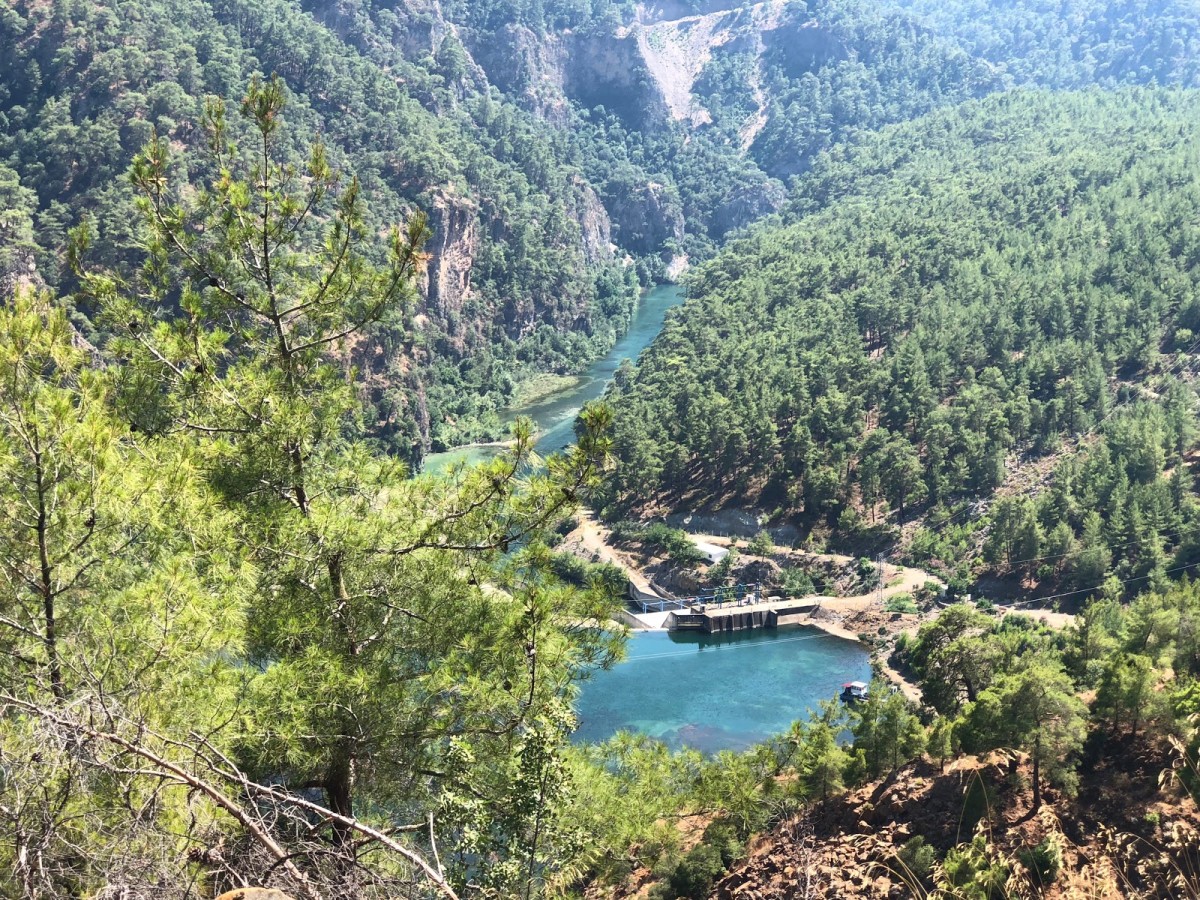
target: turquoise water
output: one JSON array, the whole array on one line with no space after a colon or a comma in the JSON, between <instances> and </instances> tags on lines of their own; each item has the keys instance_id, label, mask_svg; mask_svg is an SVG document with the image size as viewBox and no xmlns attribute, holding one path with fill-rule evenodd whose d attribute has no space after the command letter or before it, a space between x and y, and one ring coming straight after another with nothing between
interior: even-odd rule
<instances>
[{"instance_id":1,"label":"turquoise water","mask_svg":"<svg viewBox=\"0 0 1200 900\"><path fill-rule=\"evenodd\" d=\"M844 681L871 680L869 657L863 646L804 626L709 636L692 632L640 632L630 637L627 660L608 671L599 671L584 685L577 705L581 724L574 738L580 742L599 742L622 730L641 732L676 748L687 746L709 753L724 749L740 750L786 730L794 720L806 718L820 701L836 698Z\"/></svg>"},{"instance_id":2,"label":"turquoise water","mask_svg":"<svg viewBox=\"0 0 1200 900\"><path fill-rule=\"evenodd\" d=\"M683 290L675 285L663 285L648 291L640 300L629 329L608 354L595 362L581 376L579 383L560 393L544 398L536 404L507 410L506 417L509 421L524 416L532 419L539 433L535 448L543 456L562 450L575 441L574 423L584 404L602 396L607 385L622 362L627 359L635 360L661 330L668 310L682 302ZM457 462L476 463L493 457L501 451L491 447L472 447L431 454L425 460L422 470L428 473L442 472Z\"/></svg>"}]
</instances>

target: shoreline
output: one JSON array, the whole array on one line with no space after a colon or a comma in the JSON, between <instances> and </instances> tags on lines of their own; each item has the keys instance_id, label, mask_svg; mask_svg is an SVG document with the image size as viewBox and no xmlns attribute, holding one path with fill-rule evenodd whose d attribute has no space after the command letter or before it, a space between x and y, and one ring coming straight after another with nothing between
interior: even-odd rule
<instances>
[{"instance_id":1,"label":"shoreline","mask_svg":"<svg viewBox=\"0 0 1200 900\"><path fill-rule=\"evenodd\" d=\"M498 448L503 449L515 446L516 442L514 439L503 439L505 440L484 441L468 443L451 447L438 451L432 451L426 456L438 456L473 449L479 449Z\"/></svg>"},{"instance_id":2,"label":"shoreline","mask_svg":"<svg viewBox=\"0 0 1200 900\"><path fill-rule=\"evenodd\" d=\"M863 642L857 634L844 627L841 622L815 618L810 613L805 620L791 624L802 627L811 627L831 637L855 643L868 653L873 669L877 670L881 678L895 686L911 701L919 706L923 705L920 688L887 663L869 644ZM629 621L614 619L614 623L629 627L632 633L670 632L666 627L633 627Z\"/></svg>"}]
</instances>

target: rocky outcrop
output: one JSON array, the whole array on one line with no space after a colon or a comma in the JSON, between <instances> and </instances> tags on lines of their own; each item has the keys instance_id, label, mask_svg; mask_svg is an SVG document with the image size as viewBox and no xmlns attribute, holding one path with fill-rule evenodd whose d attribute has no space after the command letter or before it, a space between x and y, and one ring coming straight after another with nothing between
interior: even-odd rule
<instances>
[{"instance_id":1,"label":"rocky outcrop","mask_svg":"<svg viewBox=\"0 0 1200 900\"><path fill-rule=\"evenodd\" d=\"M44 284L38 272L32 249L20 246L10 249L0 247L0 300L11 297L19 290L42 288ZM4 233L3 224L0 222L0 245L3 245Z\"/></svg>"},{"instance_id":2,"label":"rocky outcrop","mask_svg":"<svg viewBox=\"0 0 1200 900\"><path fill-rule=\"evenodd\" d=\"M510 24L491 34L472 36L468 46L473 57L485 72L489 81L502 92L517 99L521 105L555 125L567 125L570 108L565 88L565 82L568 52L564 38L555 34L538 35L525 26Z\"/></svg>"},{"instance_id":3,"label":"rocky outcrop","mask_svg":"<svg viewBox=\"0 0 1200 900\"><path fill-rule=\"evenodd\" d=\"M677 242L683 239L685 222L679 198L664 185L654 182L626 185L622 191L609 197L609 209L620 245L632 253L647 254L658 253L667 241Z\"/></svg>"},{"instance_id":4,"label":"rocky outcrop","mask_svg":"<svg viewBox=\"0 0 1200 900\"><path fill-rule=\"evenodd\" d=\"M769 0L744 7L728 2L701 3L699 9L673 16L682 4L669 1L641 7L637 20L631 25L618 31L618 36L635 39L645 68L654 80L668 107L672 118L696 128L713 121L703 99L695 90L696 82L718 49L746 51L761 55L766 36L793 19L783 0Z\"/></svg>"},{"instance_id":5,"label":"rocky outcrop","mask_svg":"<svg viewBox=\"0 0 1200 900\"><path fill-rule=\"evenodd\" d=\"M577 176L573 182L575 202L574 216L580 227L582 251L589 265L613 259L614 247L612 240L612 224L608 214L597 193L585 179Z\"/></svg>"},{"instance_id":6,"label":"rocky outcrop","mask_svg":"<svg viewBox=\"0 0 1200 900\"><path fill-rule=\"evenodd\" d=\"M434 198L429 210L430 239L425 248L430 257L422 281L422 291L426 313L445 327L454 336L462 336L460 317L463 303L471 295L471 270L480 246L478 209L471 202L444 191Z\"/></svg>"},{"instance_id":7,"label":"rocky outcrop","mask_svg":"<svg viewBox=\"0 0 1200 900\"><path fill-rule=\"evenodd\" d=\"M570 36L569 48L563 83L567 97L587 109L601 107L620 118L630 127L645 130L662 129L670 119L671 113L660 82L650 71L638 32L623 30L615 33L590 32Z\"/></svg>"}]
</instances>

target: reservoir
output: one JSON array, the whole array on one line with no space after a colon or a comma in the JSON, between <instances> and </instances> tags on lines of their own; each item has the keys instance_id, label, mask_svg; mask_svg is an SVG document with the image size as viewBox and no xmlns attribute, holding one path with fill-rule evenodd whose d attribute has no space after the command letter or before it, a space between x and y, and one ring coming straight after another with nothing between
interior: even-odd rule
<instances>
[{"instance_id":1,"label":"reservoir","mask_svg":"<svg viewBox=\"0 0 1200 900\"><path fill-rule=\"evenodd\" d=\"M532 419L539 434L535 447L538 453L544 456L564 449L575 442L574 423L584 404L601 397L614 374L624 360L635 360L662 329L668 310L683 302L683 289L675 285L663 285L646 292L640 299L629 329L608 354L592 364L569 389L545 398L534 404L508 410L508 421L524 416ZM423 472L438 473L459 462L475 463L491 457L498 451L490 447L466 447L429 455L423 465Z\"/></svg>"},{"instance_id":2,"label":"reservoir","mask_svg":"<svg viewBox=\"0 0 1200 900\"><path fill-rule=\"evenodd\" d=\"M788 729L793 721L807 718L821 701L836 699L844 682L872 678L868 652L857 642L836 638L809 626L773 629L715 635L659 631L634 633L628 643L628 658L610 670L595 672L590 680L583 683L577 707L581 725L573 738L579 742L601 742L621 730L636 731L663 741L672 748L689 747L709 754L723 749L740 750Z\"/></svg>"}]
</instances>

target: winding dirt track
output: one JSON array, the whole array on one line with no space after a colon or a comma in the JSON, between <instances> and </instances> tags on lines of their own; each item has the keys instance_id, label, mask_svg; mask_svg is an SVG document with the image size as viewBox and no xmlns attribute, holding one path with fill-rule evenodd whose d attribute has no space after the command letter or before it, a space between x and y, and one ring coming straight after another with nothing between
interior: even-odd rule
<instances>
[{"instance_id":1,"label":"winding dirt track","mask_svg":"<svg viewBox=\"0 0 1200 900\"><path fill-rule=\"evenodd\" d=\"M651 586L648 580L630 558L613 547L610 542L611 532L597 521L592 510L581 510L579 514L579 526L567 536L567 540L576 540L583 550L596 555L601 561L613 564L623 569L640 599L659 599L659 595Z\"/></svg>"},{"instance_id":2,"label":"winding dirt track","mask_svg":"<svg viewBox=\"0 0 1200 900\"><path fill-rule=\"evenodd\" d=\"M587 553L624 570L638 597L642 599L656 599L660 597L632 559L611 545L611 531L598 522L590 509L580 512L578 527L567 537ZM831 613L833 618L811 618L809 623L837 637L858 641L857 634L840 624L842 618L858 613L881 609L880 592L871 591L860 595L844 597L812 597L820 603L821 613ZM945 586L941 579L920 569L885 564L883 600L912 592L930 582ZM1019 615L1044 621L1053 628L1064 628L1073 624L1075 617L1069 614L1037 610L1002 608L1004 615ZM901 690L912 702L921 703L921 693L919 688L881 660L880 667L884 676ZM731 543L730 537L690 532L688 537L698 545L728 547ZM807 552L803 554L813 559L842 564L853 563L854 557L841 554ZM775 553L791 553L790 548L775 546ZM905 630L915 634L916 626L910 625Z\"/></svg>"}]
</instances>

